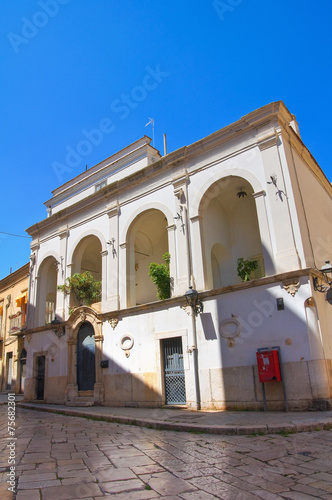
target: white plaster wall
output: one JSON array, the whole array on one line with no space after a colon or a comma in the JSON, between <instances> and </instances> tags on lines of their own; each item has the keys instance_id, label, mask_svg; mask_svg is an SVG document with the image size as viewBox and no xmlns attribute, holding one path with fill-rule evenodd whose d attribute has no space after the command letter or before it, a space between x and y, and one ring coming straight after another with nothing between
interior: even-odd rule
<instances>
[{"instance_id":1,"label":"white plaster wall","mask_svg":"<svg viewBox=\"0 0 332 500\"><path fill-rule=\"evenodd\" d=\"M198 334L200 342L200 365L201 369L210 368L256 365L256 348L271 346L280 346L283 362L306 360L312 359L308 339L304 305L305 300L311 295L310 286L304 279L301 284L298 293L293 297L282 288L281 283L274 285L268 285L221 295L217 299L211 298L204 302L204 313L197 319ZM222 321L234 318L241 324L241 333L235 337L235 347L231 348L227 347L227 339L221 336L219 326ZM277 312L276 298L283 298L285 310ZM286 345L286 339L291 339L292 345Z\"/></svg>"},{"instance_id":2,"label":"white plaster wall","mask_svg":"<svg viewBox=\"0 0 332 500\"><path fill-rule=\"evenodd\" d=\"M31 378L33 375L33 355L36 353L43 352L48 357L48 372L44 375L50 377L63 376L67 376L68 362L66 336L59 338L50 330L42 332L34 333L31 337L30 343L25 339L25 347L28 353L27 364L27 378ZM52 346L55 346L56 353L53 357L50 353L52 352ZM52 356L54 360L52 362Z\"/></svg>"}]
</instances>

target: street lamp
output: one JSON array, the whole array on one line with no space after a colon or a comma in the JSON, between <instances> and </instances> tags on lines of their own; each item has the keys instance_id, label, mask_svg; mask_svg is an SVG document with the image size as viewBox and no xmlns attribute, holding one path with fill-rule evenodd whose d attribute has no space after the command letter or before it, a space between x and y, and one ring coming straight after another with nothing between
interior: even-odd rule
<instances>
[{"instance_id":1,"label":"street lamp","mask_svg":"<svg viewBox=\"0 0 332 500\"><path fill-rule=\"evenodd\" d=\"M325 282L329 286L323 285L325 284L318 283L318 277L314 277L313 280L314 286L314 290L315 290L322 293L328 292L331 288L332 281L332 277L331 275L330 280L328 279L328 275L330 272L332 276L332 268L330 261L327 260L320 270L319 271L323 274L323 278Z\"/></svg>"},{"instance_id":2,"label":"street lamp","mask_svg":"<svg viewBox=\"0 0 332 500\"><path fill-rule=\"evenodd\" d=\"M65 327L62 325L60 320L56 317L55 318L55 319L51 321L51 328L52 330L58 338L59 338L64 335L65 335Z\"/></svg>"},{"instance_id":3,"label":"street lamp","mask_svg":"<svg viewBox=\"0 0 332 500\"><path fill-rule=\"evenodd\" d=\"M192 286L189 286L189 291L185 292L185 296L187 303L187 305L191 307L195 315L196 316L201 313L203 312L203 304L201 300L199 300L198 293L196 290L194 290Z\"/></svg>"},{"instance_id":4,"label":"street lamp","mask_svg":"<svg viewBox=\"0 0 332 500\"><path fill-rule=\"evenodd\" d=\"M191 285L188 290L185 294L186 301L188 306L190 306L191 310L192 327L191 332L191 338L192 344L190 349L188 346L188 353L192 354L193 358L194 380L195 399L193 402L194 404L193 409L199 410L201 406L200 388L199 379L198 355L197 344L196 317L199 314L203 312L203 304L201 300L199 300L198 293Z\"/></svg>"}]
</instances>

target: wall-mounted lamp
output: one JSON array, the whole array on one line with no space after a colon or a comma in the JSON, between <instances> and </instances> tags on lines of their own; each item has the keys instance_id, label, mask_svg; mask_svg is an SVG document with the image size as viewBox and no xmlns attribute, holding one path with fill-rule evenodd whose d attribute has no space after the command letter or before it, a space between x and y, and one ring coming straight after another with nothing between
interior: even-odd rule
<instances>
[{"instance_id":1,"label":"wall-mounted lamp","mask_svg":"<svg viewBox=\"0 0 332 500\"><path fill-rule=\"evenodd\" d=\"M320 270L319 270L322 274L325 282L328 286L318 282L318 277L314 277L313 279L314 289L315 290L319 292L324 293L330 290L331 289L332 279L332 267L330 263L331 262L327 260ZM329 280L328 278L328 274L330 274L331 272L331 276Z\"/></svg>"},{"instance_id":2,"label":"wall-mounted lamp","mask_svg":"<svg viewBox=\"0 0 332 500\"><path fill-rule=\"evenodd\" d=\"M106 242L108 244L106 245L111 245L112 253L113 257L116 253L115 244L115 238L111 238L110 240Z\"/></svg>"},{"instance_id":3,"label":"wall-mounted lamp","mask_svg":"<svg viewBox=\"0 0 332 500\"><path fill-rule=\"evenodd\" d=\"M51 323L51 328L52 330L58 338L59 338L64 335L65 335L65 328L62 324L60 320L55 317L55 318Z\"/></svg>"},{"instance_id":4,"label":"wall-mounted lamp","mask_svg":"<svg viewBox=\"0 0 332 500\"><path fill-rule=\"evenodd\" d=\"M194 290L192 286L190 286L188 291L186 293L185 291L185 296L187 303L187 305L191 307L195 315L199 314L203 312L203 304L201 300L199 300L198 291Z\"/></svg>"},{"instance_id":5,"label":"wall-mounted lamp","mask_svg":"<svg viewBox=\"0 0 332 500\"><path fill-rule=\"evenodd\" d=\"M243 198L248 195L247 194L242 188L237 194L237 197L240 198L242 197Z\"/></svg>"}]
</instances>

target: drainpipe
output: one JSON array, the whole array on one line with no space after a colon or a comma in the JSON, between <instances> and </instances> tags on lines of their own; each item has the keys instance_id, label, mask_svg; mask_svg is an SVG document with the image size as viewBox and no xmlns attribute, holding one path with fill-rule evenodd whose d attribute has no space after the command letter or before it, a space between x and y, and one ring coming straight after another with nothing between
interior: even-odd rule
<instances>
[{"instance_id":1,"label":"drainpipe","mask_svg":"<svg viewBox=\"0 0 332 500\"><path fill-rule=\"evenodd\" d=\"M197 342L196 314L196 313L192 307L190 307L191 322L192 328L192 345L189 351L192 355L193 359L194 381L195 389L195 398L194 409L199 410L201 406L200 386L199 379L198 351ZM186 188L186 206L184 206L184 213L186 225L187 249L187 257L188 279L188 286L194 286L194 281L192 260L191 243L189 221L189 216L187 207L189 206L188 194L188 190Z\"/></svg>"},{"instance_id":2,"label":"drainpipe","mask_svg":"<svg viewBox=\"0 0 332 500\"><path fill-rule=\"evenodd\" d=\"M196 396L195 405L195 410L200 410L201 406L200 386L199 379L198 355L197 340L196 317L196 315L192 307L190 307L191 311L192 332L193 340L193 344L190 350L193 357L194 380L195 388L195 398Z\"/></svg>"}]
</instances>

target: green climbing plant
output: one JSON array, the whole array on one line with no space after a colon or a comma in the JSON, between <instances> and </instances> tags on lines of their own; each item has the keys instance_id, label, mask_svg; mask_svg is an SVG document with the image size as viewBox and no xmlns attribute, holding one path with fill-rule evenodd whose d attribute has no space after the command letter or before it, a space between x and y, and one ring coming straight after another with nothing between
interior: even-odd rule
<instances>
[{"instance_id":1,"label":"green climbing plant","mask_svg":"<svg viewBox=\"0 0 332 500\"><path fill-rule=\"evenodd\" d=\"M171 285L170 270L169 266L170 262L170 254L167 252L162 256L165 262L164 264L150 263L149 268L149 275L151 279L157 288L157 295L158 299L163 300L170 298L171 290Z\"/></svg>"},{"instance_id":2,"label":"green climbing plant","mask_svg":"<svg viewBox=\"0 0 332 500\"><path fill-rule=\"evenodd\" d=\"M96 281L90 272L86 271L82 273L76 273L72 276L67 278L65 284L61 285L58 285L58 289L62 291L64 294L68 294L73 293L80 305L89 305L94 303L100 301L101 297L101 281Z\"/></svg>"},{"instance_id":3,"label":"green climbing plant","mask_svg":"<svg viewBox=\"0 0 332 500\"><path fill-rule=\"evenodd\" d=\"M241 279L244 282L248 281L252 278L250 276L252 272L258 268L258 264L257 260L249 261L251 260L245 260L242 258L238 258L237 261L237 269L238 275Z\"/></svg>"}]
</instances>

